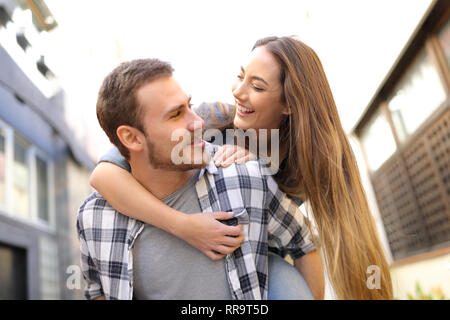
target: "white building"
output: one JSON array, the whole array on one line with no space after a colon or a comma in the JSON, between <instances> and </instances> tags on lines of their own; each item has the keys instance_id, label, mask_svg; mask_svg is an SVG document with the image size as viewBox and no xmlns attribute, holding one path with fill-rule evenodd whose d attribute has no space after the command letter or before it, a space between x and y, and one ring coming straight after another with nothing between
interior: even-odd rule
<instances>
[{"instance_id":1,"label":"white building","mask_svg":"<svg viewBox=\"0 0 450 320\"><path fill-rule=\"evenodd\" d=\"M94 163L74 136L64 119L64 93L59 86L56 76L45 60L45 51L41 47L46 32L50 32L58 25L42 0L25 1L13 0L0 0L0 299L83 299L81 273L78 285L75 281L67 285L67 279L79 270L79 247L75 225L77 209L82 201L90 192L88 177Z\"/></svg>"},{"instance_id":2,"label":"white building","mask_svg":"<svg viewBox=\"0 0 450 320\"><path fill-rule=\"evenodd\" d=\"M431 5L389 72L381 83L362 116L355 125L351 135L355 138L356 153L361 160L360 167L365 185L390 261L395 297L401 299L408 298L408 293L416 297L416 283L420 285L425 294L441 289L446 298L450 299L450 8L448 0L435 0Z\"/></svg>"}]
</instances>

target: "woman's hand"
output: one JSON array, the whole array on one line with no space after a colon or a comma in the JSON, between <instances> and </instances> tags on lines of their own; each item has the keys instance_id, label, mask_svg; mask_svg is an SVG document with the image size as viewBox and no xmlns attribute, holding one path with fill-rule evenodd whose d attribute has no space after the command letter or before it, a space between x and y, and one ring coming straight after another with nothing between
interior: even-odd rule
<instances>
[{"instance_id":1,"label":"woman's hand","mask_svg":"<svg viewBox=\"0 0 450 320\"><path fill-rule=\"evenodd\" d=\"M241 233L243 228L242 225L232 226L228 226L216 220L227 220L233 217L233 212L212 212L208 213L184 214L184 220L178 229L177 236L184 240L202 252L212 260L220 260L226 255L231 253L238 248L244 239L244 235Z\"/></svg>"},{"instance_id":2,"label":"woman's hand","mask_svg":"<svg viewBox=\"0 0 450 320\"><path fill-rule=\"evenodd\" d=\"M248 150L244 148L238 146L232 145L223 145L215 154L213 158L216 166L221 166L226 167L234 163L240 164L252 160L256 159L256 156Z\"/></svg>"}]
</instances>

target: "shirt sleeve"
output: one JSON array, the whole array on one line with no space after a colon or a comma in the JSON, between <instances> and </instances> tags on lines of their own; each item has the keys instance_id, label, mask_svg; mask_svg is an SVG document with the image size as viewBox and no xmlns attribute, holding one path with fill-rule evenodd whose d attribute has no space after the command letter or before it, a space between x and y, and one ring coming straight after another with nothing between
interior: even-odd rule
<instances>
[{"instance_id":1,"label":"shirt sleeve","mask_svg":"<svg viewBox=\"0 0 450 320\"><path fill-rule=\"evenodd\" d=\"M114 145L114 147L110 149L107 153L100 157L99 161L97 162L108 162L112 163L129 172L131 172L131 168L129 163L116 147Z\"/></svg>"},{"instance_id":2,"label":"shirt sleeve","mask_svg":"<svg viewBox=\"0 0 450 320\"><path fill-rule=\"evenodd\" d=\"M294 260L316 249L311 232L305 221L306 220L299 208L298 204L281 191L271 175L265 176L268 189L267 195L265 201L265 205L269 212L268 223L268 241L269 249L284 258L288 253Z\"/></svg>"},{"instance_id":3,"label":"shirt sleeve","mask_svg":"<svg viewBox=\"0 0 450 320\"><path fill-rule=\"evenodd\" d=\"M76 226L80 244L81 260L81 266L82 274L86 284L85 286L84 293L86 299L91 300L100 297L104 294L101 283L100 276L99 272L90 253L84 230L82 219L84 205L79 209Z\"/></svg>"},{"instance_id":4,"label":"shirt sleeve","mask_svg":"<svg viewBox=\"0 0 450 320\"><path fill-rule=\"evenodd\" d=\"M302 197L298 197L287 195L286 195L287 197L296 203L299 207L304 203L304 199Z\"/></svg>"},{"instance_id":5,"label":"shirt sleeve","mask_svg":"<svg viewBox=\"0 0 450 320\"><path fill-rule=\"evenodd\" d=\"M234 112L234 106L230 104L218 102L212 103L203 103L198 106L195 110L198 116L202 118L205 123L205 129L220 129L225 127L229 125L233 122Z\"/></svg>"}]
</instances>

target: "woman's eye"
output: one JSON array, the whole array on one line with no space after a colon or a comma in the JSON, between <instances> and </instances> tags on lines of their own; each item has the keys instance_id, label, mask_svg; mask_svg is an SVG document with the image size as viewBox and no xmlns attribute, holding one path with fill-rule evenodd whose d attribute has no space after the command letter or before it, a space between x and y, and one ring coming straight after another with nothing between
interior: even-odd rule
<instances>
[{"instance_id":1,"label":"woman's eye","mask_svg":"<svg viewBox=\"0 0 450 320\"><path fill-rule=\"evenodd\" d=\"M264 89L256 86L254 85L253 84L253 88L257 91L261 92L265 90Z\"/></svg>"},{"instance_id":2,"label":"woman's eye","mask_svg":"<svg viewBox=\"0 0 450 320\"><path fill-rule=\"evenodd\" d=\"M237 78L241 80L245 79L244 78L244 76L240 75L238 75Z\"/></svg>"}]
</instances>

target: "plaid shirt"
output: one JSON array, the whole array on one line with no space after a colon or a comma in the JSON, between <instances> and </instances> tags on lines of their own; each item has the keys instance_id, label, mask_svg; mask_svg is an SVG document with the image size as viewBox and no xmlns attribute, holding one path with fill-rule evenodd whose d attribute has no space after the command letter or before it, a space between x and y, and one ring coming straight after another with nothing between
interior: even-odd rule
<instances>
[{"instance_id":1,"label":"plaid shirt","mask_svg":"<svg viewBox=\"0 0 450 320\"><path fill-rule=\"evenodd\" d=\"M212 160L209 165L201 170L196 185L196 189L202 212L225 211L233 211L239 223L243 225L245 238L240 247L225 257L225 265L232 298L236 300L247 299L267 299L268 291L268 250L283 256L290 254L294 260L315 249L309 229L304 223L304 218L296 203L281 192L273 178L262 173L267 169L260 161L250 161L240 165L232 165L226 168L216 167ZM99 193L95 192L80 207L77 218L77 228L80 241L82 273L86 281L85 296L90 299L105 295L105 299L133 299L133 244L144 227L144 223L121 214L108 204Z\"/></svg>"}]
</instances>

